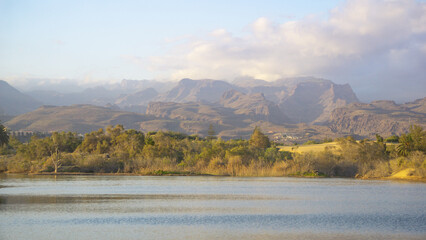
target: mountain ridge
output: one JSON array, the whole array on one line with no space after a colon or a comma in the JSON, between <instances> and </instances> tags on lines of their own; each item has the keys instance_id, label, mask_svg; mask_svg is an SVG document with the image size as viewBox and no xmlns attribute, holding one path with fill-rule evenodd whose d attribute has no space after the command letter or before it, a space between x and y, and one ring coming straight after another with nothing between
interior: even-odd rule
<instances>
[{"instance_id":1,"label":"mountain ridge","mask_svg":"<svg viewBox=\"0 0 426 240\"><path fill-rule=\"evenodd\" d=\"M426 112L426 98L416 100L408 103L400 104L387 100L374 101L370 103L360 103L349 84L337 84L329 80L309 77L281 79L274 82L252 79L244 85L244 79L231 83L220 80L207 79L201 80L183 79L179 82L168 86L170 90L160 92L153 88L155 84L146 81L123 80L121 84L89 88L79 93L62 94L55 92L38 92L42 96L46 94L57 95L56 104L60 106L61 100L79 103L56 107L44 106L35 110L41 104L31 97L21 93L5 82L0 87L0 91L6 92L6 101L22 97L32 104L30 108L23 108L22 112L28 113L17 117L3 116L6 125L13 130L44 131L84 131L121 123L127 127L147 131L165 130L182 131L189 134L206 135L209 124L213 124L219 136L226 138L248 136L256 124L265 127L269 136L286 141L290 139L297 141L311 137L315 138L354 135L360 137L373 137L377 133L384 135L400 134L407 130L410 124L425 126ZM4 107L4 100L0 104L0 112Z\"/></svg>"},{"instance_id":2,"label":"mountain ridge","mask_svg":"<svg viewBox=\"0 0 426 240\"><path fill-rule=\"evenodd\" d=\"M6 81L0 80L0 115L18 115L27 112L32 111L43 104L30 96L26 95L7 83Z\"/></svg>"}]
</instances>

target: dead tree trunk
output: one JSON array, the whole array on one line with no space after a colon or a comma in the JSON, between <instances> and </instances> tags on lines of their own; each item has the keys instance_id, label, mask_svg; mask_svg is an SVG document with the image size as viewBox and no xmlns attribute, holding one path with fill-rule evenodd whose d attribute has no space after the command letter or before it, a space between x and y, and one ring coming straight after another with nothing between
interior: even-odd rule
<instances>
[{"instance_id":1,"label":"dead tree trunk","mask_svg":"<svg viewBox=\"0 0 426 240\"><path fill-rule=\"evenodd\" d=\"M54 157L52 154L52 162L54 166L54 173L56 174L58 170L61 166L61 161L60 157L59 150L60 149L56 148L56 153Z\"/></svg>"}]
</instances>

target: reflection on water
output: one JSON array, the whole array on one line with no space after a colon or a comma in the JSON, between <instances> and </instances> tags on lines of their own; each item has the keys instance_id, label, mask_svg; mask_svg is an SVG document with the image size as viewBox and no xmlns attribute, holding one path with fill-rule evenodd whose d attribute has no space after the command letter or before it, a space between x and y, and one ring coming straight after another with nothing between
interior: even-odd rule
<instances>
[{"instance_id":1,"label":"reflection on water","mask_svg":"<svg viewBox=\"0 0 426 240\"><path fill-rule=\"evenodd\" d=\"M130 176L59 176L55 179L51 176L3 176L1 178L0 199L0 239L233 239L237 238L252 239L395 239L426 239L426 185L414 183L409 184L383 181L366 181L343 179L254 178L198 177L152 177Z\"/></svg>"}]
</instances>

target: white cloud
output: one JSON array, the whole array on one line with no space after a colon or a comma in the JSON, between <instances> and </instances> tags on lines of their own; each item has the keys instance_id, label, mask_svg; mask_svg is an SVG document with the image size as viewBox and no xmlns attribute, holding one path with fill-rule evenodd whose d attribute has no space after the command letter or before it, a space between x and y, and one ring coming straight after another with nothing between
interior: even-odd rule
<instances>
[{"instance_id":1,"label":"white cloud","mask_svg":"<svg viewBox=\"0 0 426 240\"><path fill-rule=\"evenodd\" d=\"M336 81L352 81L351 85L360 86L372 79L391 78L395 76L406 76L426 78L426 70L420 65L426 65L426 55L425 51L426 39L426 3L413 0L390 1L382 0L349 0L344 4L330 11L329 17L325 20L311 15L301 20L281 23L275 23L266 18L259 18L250 25L249 32L244 36L235 36L223 29L212 31L210 35L178 46L166 55L152 58L152 69L167 74L174 79L189 77L194 79L201 78L230 79L241 76L248 76L268 80L273 80L287 76L310 75L332 78ZM426 83L420 86L425 91ZM398 79L393 79L394 83L398 83ZM346 78L347 73L353 75ZM362 76L361 80L356 75Z\"/></svg>"}]
</instances>

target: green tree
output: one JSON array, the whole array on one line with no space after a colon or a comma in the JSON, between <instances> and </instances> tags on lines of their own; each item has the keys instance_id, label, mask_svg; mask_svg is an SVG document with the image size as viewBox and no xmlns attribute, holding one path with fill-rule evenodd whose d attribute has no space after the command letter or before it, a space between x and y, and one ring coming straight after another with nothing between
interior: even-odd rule
<instances>
[{"instance_id":1,"label":"green tree","mask_svg":"<svg viewBox=\"0 0 426 240\"><path fill-rule=\"evenodd\" d=\"M145 143L145 138L143 133L132 129L131 130L127 130L121 133L112 140L112 144L111 151L112 154L124 153L125 154L129 157L133 157L137 154L141 152Z\"/></svg>"},{"instance_id":2,"label":"green tree","mask_svg":"<svg viewBox=\"0 0 426 240\"><path fill-rule=\"evenodd\" d=\"M9 138L6 127L4 125L0 124L0 147L4 145L7 145L9 141Z\"/></svg>"},{"instance_id":3,"label":"green tree","mask_svg":"<svg viewBox=\"0 0 426 240\"><path fill-rule=\"evenodd\" d=\"M385 142L392 143L398 143L399 141L399 136L394 135L392 136L391 136L385 139Z\"/></svg>"},{"instance_id":4,"label":"green tree","mask_svg":"<svg viewBox=\"0 0 426 240\"><path fill-rule=\"evenodd\" d=\"M413 143L413 149L411 150L417 151L421 151L426 152L426 131L424 131L422 127L417 125L411 125L410 128L409 135L411 136Z\"/></svg>"},{"instance_id":5,"label":"green tree","mask_svg":"<svg viewBox=\"0 0 426 240\"><path fill-rule=\"evenodd\" d=\"M409 152L411 152L413 149L413 140L410 134L402 134L399 138L399 144L396 148L398 155L403 156L408 156Z\"/></svg>"},{"instance_id":6,"label":"green tree","mask_svg":"<svg viewBox=\"0 0 426 240\"><path fill-rule=\"evenodd\" d=\"M376 137L376 141L379 143L383 143L384 141L383 137L382 137L378 134L376 134L375 137Z\"/></svg>"},{"instance_id":7,"label":"green tree","mask_svg":"<svg viewBox=\"0 0 426 240\"><path fill-rule=\"evenodd\" d=\"M400 144L396 147L397 153L401 156L408 156L410 152L415 151L421 151L426 152L426 131L424 131L422 127L415 125L411 125L408 133L406 134L402 134L399 138L399 142Z\"/></svg>"},{"instance_id":8,"label":"green tree","mask_svg":"<svg viewBox=\"0 0 426 240\"><path fill-rule=\"evenodd\" d=\"M46 138L46 140L49 146L50 150L50 155L54 168L54 172L57 173L58 169L62 166L61 152L74 152L76 148L80 145L81 141L81 138L75 133L68 132L68 133L63 132L59 133L58 132L54 132L50 138Z\"/></svg>"},{"instance_id":9,"label":"green tree","mask_svg":"<svg viewBox=\"0 0 426 240\"><path fill-rule=\"evenodd\" d=\"M271 146L269 139L266 135L261 132L260 128L256 126L253 132L249 141L249 144L254 147L257 148L265 149Z\"/></svg>"},{"instance_id":10,"label":"green tree","mask_svg":"<svg viewBox=\"0 0 426 240\"><path fill-rule=\"evenodd\" d=\"M77 150L80 152L91 153L95 153L102 154L108 152L111 140L111 137L106 135L103 129L101 127L98 131L94 131L86 134L85 135L84 139L80 145Z\"/></svg>"}]
</instances>

